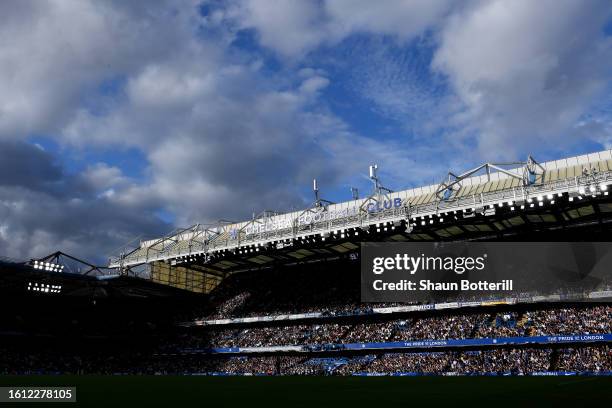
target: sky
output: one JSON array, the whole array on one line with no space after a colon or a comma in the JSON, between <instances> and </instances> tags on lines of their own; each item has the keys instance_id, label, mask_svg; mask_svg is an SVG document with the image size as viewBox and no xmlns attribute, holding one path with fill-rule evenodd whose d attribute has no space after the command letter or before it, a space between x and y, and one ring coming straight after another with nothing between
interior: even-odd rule
<instances>
[{"instance_id":1,"label":"sky","mask_svg":"<svg viewBox=\"0 0 612 408\"><path fill-rule=\"evenodd\" d=\"M181 226L225 220L242 221L264 210L288 211L308 206L312 201L312 178L318 179L322 197L336 202L351 199L350 187L358 187L362 196L369 194L368 165L376 163L383 183L394 191L442 181L449 170L461 172L486 162L524 161L530 153L539 162L612 148L612 2L604 0L379 0L275 0L183 1L5 0L0 3L0 255L25 260L60 250L102 264L128 242L155 237Z\"/></svg>"}]
</instances>

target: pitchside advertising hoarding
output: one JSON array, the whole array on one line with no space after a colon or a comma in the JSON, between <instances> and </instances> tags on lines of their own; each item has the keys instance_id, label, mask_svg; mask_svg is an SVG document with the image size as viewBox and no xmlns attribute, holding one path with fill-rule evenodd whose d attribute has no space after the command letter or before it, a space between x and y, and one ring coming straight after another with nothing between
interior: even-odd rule
<instances>
[{"instance_id":1,"label":"pitchside advertising hoarding","mask_svg":"<svg viewBox=\"0 0 612 408\"><path fill-rule=\"evenodd\" d=\"M482 300L498 298L557 294L574 295L604 288L612 282L612 243L530 242L484 242L388 243L373 242L361 244L361 297L363 302L438 302L460 300Z\"/></svg>"}]
</instances>

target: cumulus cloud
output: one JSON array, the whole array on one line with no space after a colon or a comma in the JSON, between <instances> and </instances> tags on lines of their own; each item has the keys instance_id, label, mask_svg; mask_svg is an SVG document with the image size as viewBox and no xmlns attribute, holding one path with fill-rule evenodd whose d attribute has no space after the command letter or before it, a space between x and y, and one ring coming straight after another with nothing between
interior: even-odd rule
<instances>
[{"instance_id":1,"label":"cumulus cloud","mask_svg":"<svg viewBox=\"0 0 612 408\"><path fill-rule=\"evenodd\" d=\"M452 2L448 0L385 0L373 2L366 0L327 0L320 2L281 0L273 2L251 0L235 1L224 16L229 20L237 24L239 28L255 30L261 44L286 57L298 58L322 45L334 45L351 35L358 32L393 35L401 40L406 41L421 34L439 21L450 10Z\"/></svg>"},{"instance_id":2,"label":"cumulus cloud","mask_svg":"<svg viewBox=\"0 0 612 408\"><path fill-rule=\"evenodd\" d=\"M404 40L421 35L427 30L436 25L451 8L452 2L448 0L383 0L375 2L364 0L329 0L325 2L324 7L331 19L330 24L336 27L339 35L347 36L356 32L362 32L396 36Z\"/></svg>"},{"instance_id":3,"label":"cumulus cloud","mask_svg":"<svg viewBox=\"0 0 612 408\"><path fill-rule=\"evenodd\" d=\"M0 151L3 159L0 163L0 172L4 177L0 178L0 254L18 259L43 256L60 249L101 263L107 261L106 257L122 243L126 243L140 236L153 236L164 232L171 227L154 216L156 208L155 203L141 201L131 206L126 206L103 197L99 194L119 180L125 179L119 170L103 164L94 165L82 175L71 174L54 160L53 155L23 141L0 141Z\"/></svg>"},{"instance_id":4,"label":"cumulus cloud","mask_svg":"<svg viewBox=\"0 0 612 408\"><path fill-rule=\"evenodd\" d=\"M555 1L492 1L479 3L451 17L441 33L440 45L433 60L433 67L447 74L465 108L461 122L477 133L481 148L491 155L512 155L537 147L543 149L569 145L574 142L575 126L607 87L612 66L612 41L603 34L602 27L611 15L612 7L609 2Z\"/></svg>"},{"instance_id":5,"label":"cumulus cloud","mask_svg":"<svg viewBox=\"0 0 612 408\"><path fill-rule=\"evenodd\" d=\"M328 29L325 24L323 11L316 2L281 0L273 3L254 0L248 0L235 3L228 16L238 23L240 28L255 29L261 43L286 56L297 56L316 47L328 37Z\"/></svg>"},{"instance_id":6,"label":"cumulus cloud","mask_svg":"<svg viewBox=\"0 0 612 408\"><path fill-rule=\"evenodd\" d=\"M488 158L516 159L534 151L534 144L543 149L568 148L587 137L593 140L606 140L608 119L584 118L589 110L602 103L610 83L609 73L612 68L612 43L603 28L612 15L610 2L595 0L586 2L571 0L534 2L526 0L507 2L499 0L456 3L444 1L421 1L345 2L341 0L296 5L292 2L282 2L277 10L289 16L305 15L297 24L292 18L280 19L270 3L245 1L236 8L249 11L238 15L239 27L255 29L261 44L279 54L293 58L305 58L308 53L321 47L331 47L346 39L366 34L371 36L354 44L350 53L341 53L344 60L340 64L347 74L353 77L352 87L380 113L404 126L410 136L421 132L425 138L437 132L446 132L452 141L474 140L480 156ZM585 129L595 130L595 134L586 135Z\"/></svg>"},{"instance_id":7,"label":"cumulus cloud","mask_svg":"<svg viewBox=\"0 0 612 408\"><path fill-rule=\"evenodd\" d=\"M308 185L310 178L330 174L333 180L340 164L326 160L327 154L305 130L308 126L306 112L313 108L314 101L330 81L319 72L306 72L293 87L282 90L274 89L273 84L248 64L236 65L228 61L214 60L201 49L187 49L179 65L174 61L160 62L127 79L124 101L102 117L83 110L74 122L69 123L64 132L68 141L78 144L82 142L104 144L112 143L135 146L145 152L149 161L150 181L137 187L114 192L113 199L125 203L154 198L176 214L179 223L192 223L196 221L213 221L220 218L242 218L266 208L285 209L304 204L299 194L300 184Z\"/></svg>"},{"instance_id":8,"label":"cumulus cloud","mask_svg":"<svg viewBox=\"0 0 612 408\"><path fill-rule=\"evenodd\" d=\"M198 10L183 3L179 14L171 4L142 2L138 4L79 2L72 5L62 2L35 3L17 2L7 4L5 18L12 23L0 28L0 37L12 44L2 51L2 82L6 91L0 99L0 133L5 140L19 140L38 133L51 134L58 142L75 149L118 149L134 147L142 151L148 160L145 181L137 182L123 175L119 168L101 163L91 165L78 174L70 174L52 161L50 155L24 142L3 144L3 178L0 182L3 211L0 221L4 238L0 250L9 255L39 255L58 247L97 257L111 246L130 240L136 235L171 228L156 216L157 210L173 211L179 224L212 221L219 218L242 217L265 208L289 208L303 205L299 184L328 171L333 179L335 164L325 160L326 154L305 132L304 112L330 81L320 72L307 73L288 89L279 89L256 72L261 65L226 55L222 43L199 38L191 20L199 20ZM107 82L116 81L121 85L107 94ZM300 154L308 158L301 165L294 159Z\"/></svg>"},{"instance_id":9,"label":"cumulus cloud","mask_svg":"<svg viewBox=\"0 0 612 408\"><path fill-rule=\"evenodd\" d=\"M309 94L315 93L323 89L329 85L329 81L327 78L319 76L316 76L309 78L302 83L300 87L300 91Z\"/></svg>"},{"instance_id":10,"label":"cumulus cloud","mask_svg":"<svg viewBox=\"0 0 612 408\"><path fill-rule=\"evenodd\" d=\"M193 15L194 7L172 8L168 2L131 2L53 1L43 2L18 0L3 2L0 17L0 87L3 91L0 100L0 138L13 138L40 132L54 132L70 120L75 108L80 105L104 82L140 69L142 65L159 58L170 58L177 42L190 38L189 14Z\"/></svg>"},{"instance_id":11,"label":"cumulus cloud","mask_svg":"<svg viewBox=\"0 0 612 408\"><path fill-rule=\"evenodd\" d=\"M132 182L123 175L122 171L117 167L109 165L105 163L96 163L89 166L80 174L81 185L89 188L93 191L99 192L110 191L108 190L128 185Z\"/></svg>"},{"instance_id":12,"label":"cumulus cloud","mask_svg":"<svg viewBox=\"0 0 612 408\"><path fill-rule=\"evenodd\" d=\"M342 53L341 67L355 79L350 85L366 100L373 102L376 111L409 127L408 133L448 131L449 140L474 140L480 155L489 159L496 155L515 159L533 151L536 144L541 149L567 149L585 138L601 141L609 138L608 119L585 117L589 110L606 101L602 99L609 88L609 73L612 69L611 38L603 31L612 14L610 2L597 0L527 1L471 1L458 4L445 1L394 1L370 2L335 0L316 2L280 2L278 7L269 3L245 0L235 3L243 13L236 13L239 27L253 29L261 45L284 57L309 59L308 54L322 47L329 49L347 39L370 35L353 46L350 53ZM432 48L432 53L414 53L422 39L426 40L425 49ZM432 83L438 74L447 80L448 86ZM596 132L586 136L585 129ZM434 116L427 124L426 116ZM279 18L281 12L289 18Z\"/></svg>"}]
</instances>

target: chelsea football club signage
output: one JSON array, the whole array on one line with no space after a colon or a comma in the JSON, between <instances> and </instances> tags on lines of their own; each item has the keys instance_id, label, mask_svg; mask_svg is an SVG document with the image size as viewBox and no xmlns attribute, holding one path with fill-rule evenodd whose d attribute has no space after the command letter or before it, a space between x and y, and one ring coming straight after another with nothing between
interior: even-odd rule
<instances>
[{"instance_id":1,"label":"chelsea football club signage","mask_svg":"<svg viewBox=\"0 0 612 408\"><path fill-rule=\"evenodd\" d=\"M324 222L357 215L361 207L358 205L339 209L327 207L325 210L320 210L306 211L295 219L292 218L288 215L282 215L260 220L262 222L253 223L245 227L245 231L246 235L268 232L292 228L295 220L298 227ZM378 213L387 210L398 208L402 206L402 201L400 197L387 200L383 200L379 202L373 201L368 203L365 207L366 212L371 214ZM229 236L233 239L238 239L238 229L232 229Z\"/></svg>"},{"instance_id":2,"label":"chelsea football club signage","mask_svg":"<svg viewBox=\"0 0 612 408\"><path fill-rule=\"evenodd\" d=\"M395 198L391 200L384 200L381 202L370 202L366 207L368 213L375 213L379 212L393 208L397 208L401 207L402 203L401 198Z\"/></svg>"}]
</instances>

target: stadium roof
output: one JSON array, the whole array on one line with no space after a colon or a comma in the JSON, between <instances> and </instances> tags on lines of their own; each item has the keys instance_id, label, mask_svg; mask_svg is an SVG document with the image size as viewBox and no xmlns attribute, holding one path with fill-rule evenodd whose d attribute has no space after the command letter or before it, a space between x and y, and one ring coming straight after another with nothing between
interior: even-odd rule
<instances>
[{"instance_id":1,"label":"stadium roof","mask_svg":"<svg viewBox=\"0 0 612 408\"><path fill-rule=\"evenodd\" d=\"M173 265L196 265L202 272L214 274L268 264L282 258L299 261L313 255L332 256L354 251L363 239L360 233L386 233L385 240L438 240L469 237L471 233L492 234L526 225L567 224L591 215L599 215L612 211L608 202L594 205L578 205L583 198L592 197L600 201L608 199L607 185L612 183L612 150L540 163L529 157L526 162L501 164L487 163L460 174L449 172L439 184L394 192L382 186L374 168L370 173L375 189L367 198L333 204L319 199L316 189L316 201L310 207L300 211L283 214L264 212L251 220L238 223L222 222L216 225L196 225L174 231L166 236L129 246L109 262L111 267L127 268L146 263L163 262ZM556 201L567 207L560 213L550 210Z\"/></svg>"},{"instance_id":2,"label":"stadium roof","mask_svg":"<svg viewBox=\"0 0 612 408\"><path fill-rule=\"evenodd\" d=\"M87 297L92 299L99 298L117 297L124 298L166 297L185 293L176 289L135 277L116 275L89 275L81 273L64 272L57 269L52 270L35 268L33 263L26 263L9 261L5 259L0 259L0 288L1 296L7 296L13 294L19 295L24 293L41 296L68 296Z\"/></svg>"}]
</instances>

